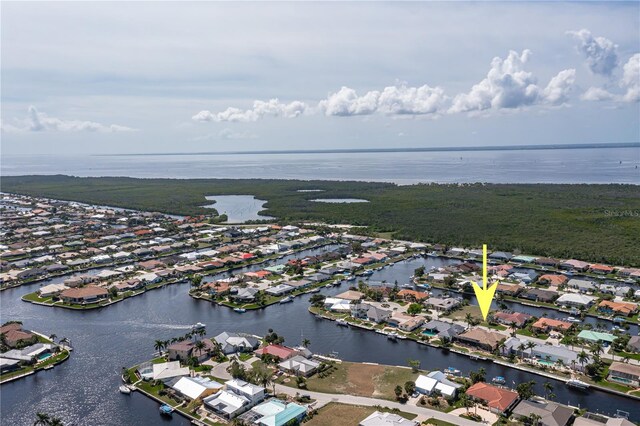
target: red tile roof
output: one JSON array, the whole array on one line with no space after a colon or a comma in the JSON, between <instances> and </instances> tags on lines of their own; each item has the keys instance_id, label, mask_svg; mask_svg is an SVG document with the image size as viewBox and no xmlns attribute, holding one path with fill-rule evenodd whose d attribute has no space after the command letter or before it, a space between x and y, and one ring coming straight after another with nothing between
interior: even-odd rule
<instances>
[{"instance_id":1,"label":"red tile roof","mask_svg":"<svg viewBox=\"0 0 640 426\"><path fill-rule=\"evenodd\" d=\"M491 408L497 409L502 412L506 411L518 397L517 393L513 391L501 388L482 382L478 382L470 387L466 392L467 395L480 400L487 404Z\"/></svg>"},{"instance_id":2,"label":"red tile roof","mask_svg":"<svg viewBox=\"0 0 640 426\"><path fill-rule=\"evenodd\" d=\"M278 345L269 345L259 349L254 352L259 355L269 354L284 360L289 358L294 355L299 353L293 349L284 346Z\"/></svg>"}]
</instances>

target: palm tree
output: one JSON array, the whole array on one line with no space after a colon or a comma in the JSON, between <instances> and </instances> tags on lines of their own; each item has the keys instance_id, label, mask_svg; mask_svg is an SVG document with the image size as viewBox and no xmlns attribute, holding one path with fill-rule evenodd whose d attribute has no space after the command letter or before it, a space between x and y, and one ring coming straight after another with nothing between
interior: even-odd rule
<instances>
[{"instance_id":1,"label":"palm tree","mask_svg":"<svg viewBox=\"0 0 640 426\"><path fill-rule=\"evenodd\" d=\"M534 357L533 356L532 353L532 349L535 348L536 344L534 342L530 341L526 343L526 348L530 350L530 358Z\"/></svg>"},{"instance_id":2,"label":"palm tree","mask_svg":"<svg viewBox=\"0 0 640 426\"><path fill-rule=\"evenodd\" d=\"M43 413L40 412L36 413L36 420L33 424L33 426L41 426L39 425L45 426L50 424L51 417L46 413Z\"/></svg>"},{"instance_id":3,"label":"palm tree","mask_svg":"<svg viewBox=\"0 0 640 426\"><path fill-rule=\"evenodd\" d=\"M164 342L161 340L155 340L154 347L154 349L160 353L160 355L162 354L162 350L164 347Z\"/></svg>"},{"instance_id":4,"label":"palm tree","mask_svg":"<svg viewBox=\"0 0 640 426\"><path fill-rule=\"evenodd\" d=\"M48 425L49 426L64 426L62 420L56 417L52 417Z\"/></svg>"},{"instance_id":5,"label":"palm tree","mask_svg":"<svg viewBox=\"0 0 640 426\"><path fill-rule=\"evenodd\" d=\"M590 350L593 355L595 356L599 356L599 354L603 353L603 346L601 342L600 341L596 341L590 346Z\"/></svg>"},{"instance_id":6,"label":"palm tree","mask_svg":"<svg viewBox=\"0 0 640 426\"><path fill-rule=\"evenodd\" d=\"M310 341L308 338L304 338L302 341L302 346L306 348L310 345L311 342Z\"/></svg>"},{"instance_id":7,"label":"palm tree","mask_svg":"<svg viewBox=\"0 0 640 426\"><path fill-rule=\"evenodd\" d=\"M199 341L195 342L194 346L200 353L204 349L206 345L205 344L202 340L197 340Z\"/></svg>"},{"instance_id":8,"label":"palm tree","mask_svg":"<svg viewBox=\"0 0 640 426\"><path fill-rule=\"evenodd\" d=\"M577 355L578 362L580 363L582 367L584 367L584 363L588 361L589 357L587 353L583 350Z\"/></svg>"},{"instance_id":9,"label":"palm tree","mask_svg":"<svg viewBox=\"0 0 640 426\"><path fill-rule=\"evenodd\" d=\"M55 338L56 340L57 336L56 334L51 334L49 337L50 340L55 343Z\"/></svg>"},{"instance_id":10,"label":"palm tree","mask_svg":"<svg viewBox=\"0 0 640 426\"><path fill-rule=\"evenodd\" d=\"M548 399L548 394L554 390L552 382L546 381L543 383L543 387L545 391L545 399Z\"/></svg>"},{"instance_id":11,"label":"palm tree","mask_svg":"<svg viewBox=\"0 0 640 426\"><path fill-rule=\"evenodd\" d=\"M522 343L520 343L517 348L520 353L521 362L523 360L524 356L524 352L526 348L526 344Z\"/></svg>"},{"instance_id":12,"label":"palm tree","mask_svg":"<svg viewBox=\"0 0 640 426\"><path fill-rule=\"evenodd\" d=\"M468 312L465 316L465 321L467 322L468 326L468 328L471 328L471 326L474 320L472 315L469 313Z\"/></svg>"}]
</instances>

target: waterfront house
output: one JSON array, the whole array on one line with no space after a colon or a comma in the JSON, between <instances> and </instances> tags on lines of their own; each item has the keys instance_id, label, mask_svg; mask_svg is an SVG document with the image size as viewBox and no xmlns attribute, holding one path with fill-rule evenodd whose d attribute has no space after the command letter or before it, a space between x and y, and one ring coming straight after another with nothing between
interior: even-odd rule
<instances>
[{"instance_id":1,"label":"waterfront house","mask_svg":"<svg viewBox=\"0 0 640 426\"><path fill-rule=\"evenodd\" d=\"M534 263L541 266L548 267L557 267L560 262L558 259L551 258L547 257L540 257L535 260Z\"/></svg>"},{"instance_id":2,"label":"waterfront house","mask_svg":"<svg viewBox=\"0 0 640 426\"><path fill-rule=\"evenodd\" d=\"M537 258L538 257L532 256L522 255L518 255L511 258L511 262L515 263L524 264L529 264L534 263Z\"/></svg>"},{"instance_id":3,"label":"waterfront house","mask_svg":"<svg viewBox=\"0 0 640 426\"><path fill-rule=\"evenodd\" d=\"M573 426L636 426L636 424L626 419L627 418L617 417L613 418L604 416L600 414L596 414L587 412L582 416L575 419Z\"/></svg>"},{"instance_id":4,"label":"waterfront house","mask_svg":"<svg viewBox=\"0 0 640 426\"><path fill-rule=\"evenodd\" d=\"M260 344L259 339L249 334L239 333L223 332L213 338L220 346L223 353L227 355L239 352L250 352L258 348Z\"/></svg>"},{"instance_id":5,"label":"waterfront house","mask_svg":"<svg viewBox=\"0 0 640 426\"><path fill-rule=\"evenodd\" d=\"M589 266L589 271L596 274L603 275L611 274L614 272L614 268L607 265L599 264L593 264Z\"/></svg>"},{"instance_id":6,"label":"waterfront house","mask_svg":"<svg viewBox=\"0 0 640 426\"><path fill-rule=\"evenodd\" d=\"M519 312L506 312L500 311L492 314L494 320L499 323L509 326L513 324L520 328L524 326L527 322L534 317L531 315Z\"/></svg>"},{"instance_id":7,"label":"waterfront house","mask_svg":"<svg viewBox=\"0 0 640 426\"><path fill-rule=\"evenodd\" d=\"M609 368L608 380L623 384L629 386L637 387L640 386L640 366L626 363L618 362L613 362Z\"/></svg>"},{"instance_id":8,"label":"waterfront house","mask_svg":"<svg viewBox=\"0 0 640 426\"><path fill-rule=\"evenodd\" d=\"M587 271L590 266L590 264L589 263L573 259L572 259L561 262L559 266L561 269L579 271L577 272L582 272Z\"/></svg>"},{"instance_id":9,"label":"waterfront house","mask_svg":"<svg viewBox=\"0 0 640 426\"><path fill-rule=\"evenodd\" d=\"M519 295L519 297L525 299L539 302L550 303L554 301L557 298L559 294L555 291L536 288L529 288Z\"/></svg>"},{"instance_id":10,"label":"waterfront house","mask_svg":"<svg viewBox=\"0 0 640 426\"><path fill-rule=\"evenodd\" d=\"M570 329L573 324L569 322L565 321L558 320L550 318L543 318L545 317L539 319L531 326L533 330L538 332L547 333L550 331L557 331L564 332Z\"/></svg>"},{"instance_id":11,"label":"waterfront house","mask_svg":"<svg viewBox=\"0 0 640 426\"><path fill-rule=\"evenodd\" d=\"M204 398L204 406L227 420L230 420L264 400L265 396L265 388L237 379L233 379L225 382L225 388L210 396Z\"/></svg>"},{"instance_id":12,"label":"waterfront house","mask_svg":"<svg viewBox=\"0 0 640 426\"><path fill-rule=\"evenodd\" d=\"M320 364L317 362L306 358L300 355L296 355L279 363L278 365L280 369L290 374L301 376L309 376L315 373Z\"/></svg>"},{"instance_id":13,"label":"waterfront house","mask_svg":"<svg viewBox=\"0 0 640 426\"><path fill-rule=\"evenodd\" d=\"M88 285L84 287L70 288L65 290L60 293L60 298L67 303L77 303L75 304L93 303L108 297L108 291L104 288L93 285Z\"/></svg>"},{"instance_id":14,"label":"waterfront house","mask_svg":"<svg viewBox=\"0 0 640 426\"><path fill-rule=\"evenodd\" d=\"M426 302L426 306L439 312L449 312L458 307L462 304L462 300L459 298L447 297L443 298L435 297L430 297Z\"/></svg>"},{"instance_id":15,"label":"waterfront house","mask_svg":"<svg viewBox=\"0 0 640 426\"><path fill-rule=\"evenodd\" d=\"M16 360L28 363L35 359L44 355L49 354L53 352L55 347L53 344L40 343L36 343L29 346L25 347L21 349L12 349L1 354L3 358Z\"/></svg>"},{"instance_id":16,"label":"waterfront house","mask_svg":"<svg viewBox=\"0 0 640 426\"><path fill-rule=\"evenodd\" d=\"M177 377L167 382L166 385L175 391L180 395L192 401L197 399L206 397L215 393L222 389L224 385L210 379L196 376L197 377Z\"/></svg>"},{"instance_id":17,"label":"waterfront house","mask_svg":"<svg viewBox=\"0 0 640 426\"><path fill-rule=\"evenodd\" d=\"M488 255L488 258L492 260L500 261L504 261L504 262L508 261L513 257L512 253L499 251L497 251Z\"/></svg>"},{"instance_id":18,"label":"waterfront house","mask_svg":"<svg viewBox=\"0 0 640 426\"><path fill-rule=\"evenodd\" d=\"M364 294L358 291L353 290L349 290L334 296L334 297L338 299L351 300L359 300L364 298Z\"/></svg>"},{"instance_id":19,"label":"waterfront house","mask_svg":"<svg viewBox=\"0 0 640 426\"><path fill-rule=\"evenodd\" d=\"M578 354L564 345L552 345L536 343L532 348L527 347L529 340L521 337L510 337L505 341L505 345L502 351L503 356L513 354L520 358L528 358L540 360L546 363L561 363L567 366L571 366L578 369Z\"/></svg>"},{"instance_id":20,"label":"waterfront house","mask_svg":"<svg viewBox=\"0 0 640 426\"><path fill-rule=\"evenodd\" d=\"M406 332L410 332L421 326L424 322L424 317L420 316L413 316L399 312L392 312L391 316L386 321L389 326L395 327Z\"/></svg>"},{"instance_id":21,"label":"waterfront house","mask_svg":"<svg viewBox=\"0 0 640 426\"><path fill-rule=\"evenodd\" d=\"M290 293L295 290L292 286L285 284L279 284L272 287L267 288L265 291L267 294L278 297L283 296Z\"/></svg>"},{"instance_id":22,"label":"waterfront house","mask_svg":"<svg viewBox=\"0 0 640 426\"><path fill-rule=\"evenodd\" d=\"M577 336L578 338L590 343L600 342L606 346L610 345L616 339L615 335L608 333L590 330L582 330Z\"/></svg>"},{"instance_id":23,"label":"waterfront house","mask_svg":"<svg viewBox=\"0 0 640 426\"><path fill-rule=\"evenodd\" d=\"M402 289L397 293L398 297L399 297L408 302L421 302L425 300L429 297L428 293L407 289Z\"/></svg>"},{"instance_id":24,"label":"waterfront house","mask_svg":"<svg viewBox=\"0 0 640 426\"><path fill-rule=\"evenodd\" d=\"M279 360L286 360L295 356L299 354L297 350L284 346L280 345L271 344L257 350L253 352L260 357L267 354L272 356Z\"/></svg>"},{"instance_id":25,"label":"waterfront house","mask_svg":"<svg viewBox=\"0 0 640 426\"><path fill-rule=\"evenodd\" d=\"M57 296L63 291L69 288L64 284L51 284L40 287L37 292L41 298L45 298L50 297Z\"/></svg>"},{"instance_id":26,"label":"waterfront house","mask_svg":"<svg viewBox=\"0 0 640 426\"><path fill-rule=\"evenodd\" d=\"M559 274L544 274L538 278L538 284L553 286L557 287L562 286L567 284L568 279L565 275Z\"/></svg>"},{"instance_id":27,"label":"waterfront house","mask_svg":"<svg viewBox=\"0 0 640 426\"><path fill-rule=\"evenodd\" d=\"M582 294L568 293L562 295L557 299L554 304L565 307L588 308L598 299L595 297Z\"/></svg>"},{"instance_id":28,"label":"waterfront house","mask_svg":"<svg viewBox=\"0 0 640 426\"><path fill-rule=\"evenodd\" d=\"M597 310L602 313L609 315L613 315L614 314L619 315L630 316L635 315L638 311L638 305L634 303L626 302L617 302L606 300L602 300L598 305Z\"/></svg>"},{"instance_id":29,"label":"waterfront house","mask_svg":"<svg viewBox=\"0 0 640 426\"><path fill-rule=\"evenodd\" d=\"M172 360L184 361L188 360L192 355L194 345L191 341L183 340L184 341L177 342L167 347L168 355L168 359L174 361Z\"/></svg>"},{"instance_id":30,"label":"waterfront house","mask_svg":"<svg viewBox=\"0 0 640 426\"><path fill-rule=\"evenodd\" d=\"M234 294L230 294L232 295L228 296L236 302L247 303L255 301L255 297L259 290L255 288L247 287L243 288L237 288L237 292Z\"/></svg>"},{"instance_id":31,"label":"waterfront house","mask_svg":"<svg viewBox=\"0 0 640 426\"><path fill-rule=\"evenodd\" d=\"M517 296L523 289L524 288L519 285L515 284L509 284L501 282L500 281L497 285L496 289L496 293L502 294L513 297Z\"/></svg>"},{"instance_id":32,"label":"waterfront house","mask_svg":"<svg viewBox=\"0 0 640 426\"><path fill-rule=\"evenodd\" d=\"M490 411L499 415L504 414L510 411L518 400L518 394L513 391L482 382L478 382L467 389L466 394L473 399L478 401L487 406Z\"/></svg>"},{"instance_id":33,"label":"waterfront house","mask_svg":"<svg viewBox=\"0 0 640 426\"><path fill-rule=\"evenodd\" d=\"M277 399L272 399L254 407L247 413L244 414L239 418L247 424L251 423L258 426L282 426L294 424L301 424L306 415L307 410L306 407L292 402L288 403Z\"/></svg>"},{"instance_id":34,"label":"waterfront house","mask_svg":"<svg viewBox=\"0 0 640 426\"><path fill-rule=\"evenodd\" d=\"M540 402L528 400L521 400L515 407L512 412L512 417L525 423L531 422L532 415L536 416L538 426L565 426L569 424L573 418L574 412L573 408L553 402Z\"/></svg>"},{"instance_id":35,"label":"waterfront house","mask_svg":"<svg viewBox=\"0 0 640 426\"><path fill-rule=\"evenodd\" d=\"M597 286L593 281L577 279L573 278L568 281L567 284L568 287L576 289L581 293L592 293L597 290Z\"/></svg>"},{"instance_id":36,"label":"waterfront house","mask_svg":"<svg viewBox=\"0 0 640 426\"><path fill-rule=\"evenodd\" d=\"M439 338L447 338L451 339L464 331L464 327L460 325L442 321L436 320L432 320L424 325L424 334L435 336Z\"/></svg>"},{"instance_id":37,"label":"waterfront house","mask_svg":"<svg viewBox=\"0 0 640 426\"><path fill-rule=\"evenodd\" d=\"M27 330L22 330L22 323L9 323L1 327L0 328L0 334L4 335L4 343L11 348L15 348L16 346L34 343L37 342L37 335Z\"/></svg>"},{"instance_id":38,"label":"waterfront house","mask_svg":"<svg viewBox=\"0 0 640 426\"><path fill-rule=\"evenodd\" d=\"M627 344L627 349L629 352L638 353L640 352L640 336L636 335L637 336L631 336Z\"/></svg>"},{"instance_id":39,"label":"waterfront house","mask_svg":"<svg viewBox=\"0 0 640 426\"><path fill-rule=\"evenodd\" d=\"M189 367L181 367L179 361L168 362L155 364L149 362L142 364L138 367L138 371L143 379L148 380L158 380L167 381L176 377L189 376L190 372Z\"/></svg>"},{"instance_id":40,"label":"waterfront house","mask_svg":"<svg viewBox=\"0 0 640 426\"><path fill-rule=\"evenodd\" d=\"M379 324L387 321L391 316L392 311L387 309L380 308L376 306L371 305L367 311L367 315L366 316L368 320Z\"/></svg>"},{"instance_id":41,"label":"waterfront house","mask_svg":"<svg viewBox=\"0 0 640 426\"><path fill-rule=\"evenodd\" d=\"M0 374L3 374L9 372L14 371L20 368L20 360L17 360L5 358L0 355Z\"/></svg>"},{"instance_id":42,"label":"waterfront house","mask_svg":"<svg viewBox=\"0 0 640 426\"><path fill-rule=\"evenodd\" d=\"M538 275L535 271L531 270L529 270L525 272L514 272L509 275L509 278L523 283L525 284L529 284L535 281Z\"/></svg>"},{"instance_id":43,"label":"waterfront house","mask_svg":"<svg viewBox=\"0 0 640 426\"><path fill-rule=\"evenodd\" d=\"M430 395L436 391L437 391L443 396L447 398L455 398L457 391L462 385L458 383L449 380L443 372L439 371L434 371L424 375L419 375L415 381L416 391L425 395Z\"/></svg>"},{"instance_id":44,"label":"waterfront house","mask_svg":"<svg viewBox=\"0 0 640 426\"><path fill-rule=\"evenodd\" d=\"M495 350L500 342L505 339L505 336L499 333L479 328L473 328L460 334L454 338L454 340L464 345L478 348L490 352Z\"/></svg>"}]
</instances>

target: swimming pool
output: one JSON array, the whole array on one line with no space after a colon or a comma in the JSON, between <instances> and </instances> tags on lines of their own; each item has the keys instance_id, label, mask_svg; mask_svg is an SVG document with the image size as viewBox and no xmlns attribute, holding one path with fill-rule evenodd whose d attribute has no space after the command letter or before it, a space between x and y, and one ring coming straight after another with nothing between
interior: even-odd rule
<instances>
[{"instance_id":1,"label":"swimming pool","mask_svg":"<svg viewBox=\"0 0 640 426\"><path fill-rule=\"evenodd\" d=\"M47 359L53 355L50 353L45 353L47 354L42 354L38 356L38 360L41 361L43 361Z\"/></svg>"}]
</instances>

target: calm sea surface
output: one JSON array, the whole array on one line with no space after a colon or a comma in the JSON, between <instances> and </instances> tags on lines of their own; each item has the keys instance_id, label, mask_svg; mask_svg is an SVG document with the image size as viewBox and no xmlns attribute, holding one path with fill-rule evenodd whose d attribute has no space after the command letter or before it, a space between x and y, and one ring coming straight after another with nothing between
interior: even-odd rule
<instances>
[{"instance_id":1,"label":"calm sea surface","mask_svg":"<svg viewBox=\"0 0 640 426\"><path fill-rule=\"evenodd\" d=\"M490 363L470 360L465 357L405 341L395 343L376 333L337 326L333 322L317 319L307 311L309 296L297 297L293 303L273 306L263 310L238 314L229 309L188 297L189 284L180 284L153 291L101 310L80 312L49 308L20 301L20 296L36 290L38 283L0 292L0 310L3 319L21 318L27 328L70 338L75 349L70 360L50 370L1 386L2 425L32 425L36 411L45 411L63 418L66 425L153 425L165 423L188 425L186 420L177 415L170 419L160 418L158 404L137 393L127 397L118 393L120 369L148 359L152 356L154 340L182 335L196 322L206 323L209 337L224 331L242 331L264 335L270 327L285 336L289 345L299 344L303 336L311 340L311 350L317 353L337 352L345 360L375 362L394 365L406 365L408 359L419 359L425 369L443 369L452 365L465 373L482 367L486 369L488 378L504 376L509 384L535 380L537 392L543 394L543 378ZM568 389L563 383L552 380L557 401L589 408L594 411L612 414L618 409L629 411L631 420L640 420L640 405L635 401L593 390L585 393ZM405 283L417 266L438 267L457 261L448 259L426 258L402 262L374 273L370 280ZM344 284L339 288L323 289L322 293L329 295L344 291L348 287ZM543 315L540 309L512 306L522 311ZM308 251L302 255L332 249L328 248ZM638 333L637 327L633 327L630 333Z\"/></svg>"},{"instance_id":2,"label":"calm sea surface","mask_svg":"<svg viewBox=\"0 0 640 426\"><path fill-rule=\"evenodd\" d=\"M514 150L435 152L388 152L279 154L179 155L152 155L67 157L38 155L3 155L1 161L2 175L47 174L65 174L79 176L111 176L189 178L256 178L384 181L406 184L421 182L560 183L640 183L640 147L627 148Z\"/></svg>"}]
</instances>

